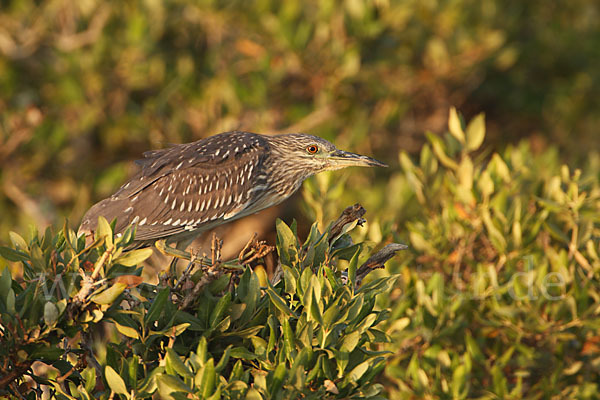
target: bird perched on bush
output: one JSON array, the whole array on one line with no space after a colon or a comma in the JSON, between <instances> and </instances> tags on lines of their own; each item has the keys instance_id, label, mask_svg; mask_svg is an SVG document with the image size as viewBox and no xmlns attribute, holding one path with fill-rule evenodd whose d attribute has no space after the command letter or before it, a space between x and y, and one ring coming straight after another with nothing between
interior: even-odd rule
<instances>
[{"instance_id":1,"label":"bird perched on bush","mask_svg":"<svg viewBox=\"0 0 600 400\"><path fill-rule=\"evenodd\" d=\"M136 226L134 247L146 247L161 239L167 239L167 243L177 243L179 248L184 248L203 231L281 203L295 192L305 179L321 171L332 170L353 166L387 166L381 162L366 156L339 150L331 143L321 138L306 134L296 133L271 136L239 131L218 134L192 143L175 145L166 149L146 152L143 159L135 162L141 166L141 170L111 196L99 202L89 209L83 218L78 232L91 239L99 216L103 216L109 221L116 219L115 233L123 232L130 225Z\"/></svg>"}]
</instances>

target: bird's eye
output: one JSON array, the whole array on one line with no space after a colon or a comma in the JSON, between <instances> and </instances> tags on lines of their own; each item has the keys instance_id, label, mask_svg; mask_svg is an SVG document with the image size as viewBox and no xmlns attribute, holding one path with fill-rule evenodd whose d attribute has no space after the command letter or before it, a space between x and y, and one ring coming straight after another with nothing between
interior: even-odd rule
<instances>
[{"instance_id":1,"label":"bird's eye","mask_svg":"<svg viewBox=\"0 0 600 400\"><path fill-rule=\"evenodd\" d=\"M318 152L319 149L317 145L310 145L306 147L306 151L310 154L314 154Z\"/></svg>"}]
</instances>

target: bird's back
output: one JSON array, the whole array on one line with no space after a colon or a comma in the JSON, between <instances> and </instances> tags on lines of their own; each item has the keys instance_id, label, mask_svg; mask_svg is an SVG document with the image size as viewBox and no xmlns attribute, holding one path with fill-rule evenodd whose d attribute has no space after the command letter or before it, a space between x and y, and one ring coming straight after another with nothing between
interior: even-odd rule
<instances>
[{"instance_id":1,"label":"bird's back","mask_svg":"<svg viewBox=\"0 0 600 400\"><path fill-rule=\"evenodd\" d=\"M269 142L263 135L234 131L217 135L192 143L177 145L166 149L147 152L142 160L136 162L142 168L112 196L97 203L85 214L79 232L89 234L95 230L99 215L110 221L117 218L116 232L120 232L133 223L137 226L136 241L143 242L172 237L193 236L225 220L233 219L253 212L245 208L256 203L261 191L267 184L267 176L264 170L269 161Z\"/></svg>"}]
</instances>

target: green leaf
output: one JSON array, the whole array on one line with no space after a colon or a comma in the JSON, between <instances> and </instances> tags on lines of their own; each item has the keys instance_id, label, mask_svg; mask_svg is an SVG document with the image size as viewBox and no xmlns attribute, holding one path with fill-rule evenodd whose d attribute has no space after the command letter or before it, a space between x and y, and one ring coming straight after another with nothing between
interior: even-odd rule
<instances>
[{"instance_id":1,"label":"green leaf","mask_svg":"<svg viewBox=\"0 0 600 400\"><path fill-rule=\"evenodd\" d=\"M296 350L295 341L295 336L288 319L286 318L282 320L283 340L283 348L284 352L290 361L291 361L290 357L294 354Z\"/></svg>"},{"instance_id":2,"label":"green leaf","mask_svg":"<svg viewBox=\"0 0 600 400\"><path fill-rule=\"evenodd\" d=\"M484 208L482 211L482 219L489 235L490 240L498 250L500 253L504 253L507 244L506 239L503 233L497 228L492 219L490 213L490 209Z\"/></svg>"},{"instance_id":3,"label":"green leaf","mask_svg":"<svg viewBox=\"0 0 600 400\"><path fill-rule=\"evenodd\" d=\"M356 273L358 264L358 260L361 250L362 249L358 248L352 257L349 262L347 272L348 270L348 281L352 290L353 293L356 287Z\"/></svg>"},{"instance_id":4,"label":"green leaf","mask_svg":"<svg viewBox=\"0 0 600 400\"><path fill-rule=\"evenodd\" d=\"M466 341L466 345L467 351L471 358L479 362L484 363L486 360L477 343L470 332L467 332L465 337Z\"/></svg>"},{"instance_id":5,"label":"green leaf","mask_svg":"<svg viewBox=\"0 0 600 400\"><path fill-rule=\"evenodd\" d=\"M85 384L85 389L88 393L92 393L96 385L96 370L94 367L88 366L81 374L84 380Z\"/></svg>"},{"instance_id":6,"label":"green leaf","mask_svg":"<svg viewBox=\"0 0 600 400\"><path fill-rule=\"evenodd\" d=\"M107 220L102 216L98 216L98 222L95 233L95 239L97 240L104 239L107 248L113 246L113 232L111 227Z\"/></svg>"},{"instance_id":7,"label":"green leaf","mask_svg":"<svg viewBox=\"0 0 600 400\"><path fill-rule=\"evenodd\" d=\"M285 287L285 292L293 296L296 292L297 286L297 281L299 277L297 269L289 267L285 265L282 265Z\"/></svg>"},{"instance_id":8,"label":"green leaf","mask_svg":"<svg viewBox=\"0 0 600 400\"><path fill-rule=\"evenodd\" d=\"M165 308L170 292L170 290L168 287L163 289L157 294L152 303L144 319L145 324L148 325L152 323L158 319Z\"/></svg>"},{"instance_id":9,"label":"green leaf","mask_svg":"<svg viewBox=\"0 0 600 400\"><path fill-rule=\"evenodd\" d=\"M171 368L170 369L178 374L183 377L193 377L193 373L183 362L180 358L178 354L171 348L167 348L166 355L166 363L167 369Z\"/></svg>"},{"instance_id":10,"label":"green leaf","mask_svg":"<svg viewBox=\"0 0 600 400\"><path fill-rule=\"evenodd\" d=\"M125 266L134 266L138 265L144 261L148 258L153 254L153 248L143 248L145 249L140 249L128 251L124 253L115 259L113 260L113 264L119 264Z\"/></svg>"},{"instance_id":11,"label":"green leaf","mask_svg":"<svg viewBox=\"0 0 600 400\"><path fill-rule=\"evenodd\" d=\"M170 331L173 336L178 336L188 329L187 328L191 325L188 323L183 323L174 326L170 328Z\"/></svg>"},{"instance_id":12,"label":"green leaf","mask_svg":"<svg viewBox=\"0 0 600 400\"><path fill-rule=\"evenodd\" d=\"M121 377L112 367L107 365L104 372L105 378L111 390L115 393L125 395L129 397L127 389L124 381Z\"/></svg>"},{"instance_id":13,"label":"green leaf","mask_svg":"<svg viewBox=\"0 0 600 400\"><path fill-rule=\"evenodd\" d=\"M305 268L302 272L298 281L299 285L299 293L301 300L305 300L306 299L306 295L311 278L314 274L311 268ZM303 304L306 308L307 304L303 302Z\"/></svg>"},{"instance_id":14,"label":"green leaf","mask_svg":"<svg viewBox=\"0 0 600 400\"><path fill-rule=\"evenodd\" d=\"M255 326L248 328L235 331L226 332L221 334L221 336L235 336L243 338L248 338L255 335L261 330L262 330L264 326L260 325L256 326Z\"/></svg>"},{"instance_id":15,"label":"green leaf","mask_svg":"<svg viewBox=\"0 0 600 400\"><path fill-rule=\"evenodd\" d=\"M366 298L371 298L377 295L389 290L399 278L401 274L396 274L394 275L386 276L379 278L373 280L364 285L359 288L358 292L364 293Z\"/></svg>"},{"instance_id":16,"label":"green leaf","mask_svg":"<svg viewBox=\"0 0 600 400\"><path fill-rule=\"evenodd\" d=\"M7 294L11 288L12 284L12 277L10 271L8 267L4 267L0 276L0 295Z\"/></svg>"},{"instance_id":17,"label":"green leaf","mask_svg":"<svg viewBox=\"0 0 600 400\"><path fill-rule=\"evenodd\" d=\"M481 193L484 199L489 197L494 191L494 183L490 176L490 174L487 169L482 172L477 182L477 187Z\"/></svg>"},{"instance_id":18,"label":"green leaf","mask_svg":"<svg viewBox=\"0 0 600 400\"><path fill-rule=\"evenodd\" d=\"M297 261L297 239L293 232L281 219L276 219L277 243L277 249L282 263L291 267L292 263Z\"/></svg>"},{"instance_id":19,"label":"green leaf","mask_svg":"<svg viewBox=\"0 0 600 400\"><path fill-rule=\"evenodd\" d=\"M465 365L459 365L453 370L451 389L452 387L452 394L454 398L463 398L463 392L465 389L467 378L466 376L467 372Z\"/></svg>"},{"instance_id":20,"label":"green leaf","mask_svg":"<svg viewBox=\"0 0 600 400\"><path fill-rule=\"evenodd\" d=\"M256 359L256 355L245 348L243 347L235 347L233 348L232 348L230 353L231 357L240 359L249 360L247 361Z\"/></svg>"},{"instance_id":21,"label":"green leaf","mask_svg":"<svg viewBox=\"0 0 600 400\"><path fill-rule=\"evenodd\" d=\"M272 380L269 386L269 390L270 398L276 398L277 394L280 390L284 381L287 372L287 368L285 363L279 363L275 369L272 375Z\"/></svg>"},{"instance_id":22,"label":"green leaf","mask_svg":"<svg viewBox=\"0 0 600 400\"><path fill-rule=\"evenodd\" d=\"M323 325L325 329L330 329L332 325L337 319L339 315L340 311L340 308L338 304L334 303L335 304L330 305L323 315Z\"/></svg>"},{"instance_id":23,"label":"green leaf","mask_svg":"<svg viewBox=\"0 0 600 400\"><path fill-rule=\"evenodd\" d=\"M320 296L321 295L317 295L317 290L313 285L313 299L311 303L309 315L316 321L323 326L323 304ZM320 294L320 289L318 293Z\"/></svg>"},{"instance_id":24,"label":"green leaf","mask_svg":"<svg viewBox=\"0 0 600 400\"><path fill-rule=\"evenodd\" d=\"M267 342L262 338L258 336L254 336L250 338L254 349L254 353L261 357L266 357L267 346Z\"/></svg>"},{"instance_id":25,"label":"green leaf","mask_svg":"<svg viewBox=\"0 0 600 400\"><path fill-rule=\"evenodd\" d=\"M16 298L14 290L12 288L8 290L5 300L6 302L6 310L8 314L12 315L16 314L16 310L15 306L16 302Z\"/></svg>"},{"instance_id":26,"label":"green leaf","mask_svg":"<svg viewBox=\"0 0 600 400\"><path fill-rule=\"evenodd\" d=\"M26 254L20 251L12 249L8 247L0 246L0 256L9 261L16 262L22 262L29 261L29 256Z\"/></svg>"},{"instance_id":27,"label":"green leaf","mask_svg":"<svg viewBox=\"0 0 600 400\"><path fill-rule=\"evenodd\" d=\"M208 358L208 344L207 340L205 336L202 336L200 339L196 348L196 353L203 364Z\"/></svg>"},{"instance_id":28,"label":"green leaf","mask_svg":"<svg viewBox=\"0 0 600 400\"><path fill-rule=\"evenodd\" d=\"M340 351L347 352L352 352L357 345L360 339L361 334L357 331L353 331L353 332L347 334L342 338L342 342L340 346Z\"/></svg>"},{"instance_id":29,"label":"green leaf","mask_svg":"<svg viewBox=\"0 0 600 400\"><path fill-rule=\"evenodd\" d=\"M215 383L217 379L217 376L214 365L214 361L211 357L203 367L203 372L201 378L199 387L201 388L202 392L202 397L205 398L209 397L214 391Z\"/></svg>"},{"instance_id":30,"label":"green leaf","mask_svg":"<svg viewBox=\"0 0 600 400\"><path fill-rule=\"evenodd\" d=\"M249 321L254 313L258 302L260 298L260 283L257 274L253 273L248 267L243 273L238 286L238 293L239 297L246 306L240 318L240 323L245 323Z\"/></svg>"},{"instance_id":31,"label":"green leaf","mask_svg":"<svg viewBox=\"0 0 600 400\"><path fill-rule=\"evenodd\" d=\"M193 393L192 391L179 377L171 375L164 374L156 375L156 380L159 390L160 398L171 398L173 392Z\"/></svg>"},{"instance_id":32,"label":"green leaf","mask_svg":"<svg viewBox=\"0 0 600 400\"><path fill-rule=\"evenodd\" d=\"M64 350L58 347L52 346L45 346L44 344L40 344L40 345L34 348L33 351L29 352L29 359L40 359L45 361L49 361L53 362L61 358L64 354Z\"/></svg>"},{"instance_id":33,"label":"green leaf","mask_svg":"<svg viewBox=\"0 0 600 400\"><path fill-rule=\"evenodd\" d=\"M22 250L26 251L30 248L26 242L20 235L15 232L11 231L9 231L9 236L12 243L14 247L18 250Z\"/></svg>"},{"instance_id":34,"label":"green leaf","mask_svg":"<svg viewBox=\"0 0 600 400\"><path fill-rule=\"evenodd\" d=\"M209 323L209 327L214 329L215 325L222 320L223 315L228 309L231 302L231 294L232 293L228 292L221 297L212 311L210 316Z\"/></svg>"},{"instance_id":35,"label":"green leaf","mask_svg":"<svg viewBox=\"0 0 600 400\"><path fill-rule=\"evenodd\" d=\"M125 336L135 339L139 339L139 334L137 330L131 327L123 325L120 324L115 321L113 321L117 330L117 331Z\"/></svg>"},{"instance_id":36,"label":"green leaf","mask_svg":"<svg viewBox=\"0 0 600 400\"><path fill-rule=\"evenodd\" d=\"M351 383L355 383L366 373L369 368L369 361L364 361L355 367L345 376L344 380L345 384Z\"/></svg>"},{"instance_id":37,"label":"green leaf","mask_svg":"<svg viewBox=\"0 0 600 400\"><path fill-rule=\"evenodd\" d=\"M472 151L476 150L480 147L483 142L485 135L485 118L483 113L480 113L474 118L470 121L467 127L466 134L466 147L468 151Z\"/></svg>"},{"instance_id":38,"label":"green leaf","mask_svg":"<svg viewBox=\"0 0 600 400\"><path fill-rule=\"evenodd\" d=\"M458 164L451 158L447 155L446 151L445 146L441 138L434 134L430 132L426 132L426 136L431 144L433 152L441 163L448 168L455 170L458 168Z\"/></svg>"},{"instance_id":39,"label":"green leaf","mask_svg":"<svg viewBox=\"0 0 600 400\"><path fill-rule=\"evenodd\" d=\"M266 290L267 295L268 295L271 302L274 306L288 316L295 316L295 313L291 310L283 299L269 286Z\"/></svg>"},{"instance_id":40,"label":"green leaf","mask_svg":"<svg viewBox=\"0 0 600 400\"><path fill-rule=\"evenodd\" d=\"M252 387L248 389L245 396L245 400L264 400L259 391Z\"/></svg>"},{"instance_id":41,"label":"green leaf","mask_svg":"<svg viewBox=\"0 0 600 400\"><path fill-rule=\"evenodd\" d=\"M364 297L363 295L359 295L354 298L350 304L347 319L348 322L352 322L359 315L362 310L364 303Z\"/></svg>"},{"instance_id":42,"label":"green leaf","mask_svg":"<svg viewBox=\"0 0 600 400\"><path fill-rule=\"evenodd\" d=\"M456 138L461 144L465 145L465 134L463 130L461 122L455 107L451 107L450 109L448 125L450 134Z\"/></svg>"},{"instance_id":43,"label":"green leaf","mask_svg":"<svg viewBox=\"0 0 600 400\"><path fill-rule=\"evenodd\" d=\"M230 357L231 350L233 346L229 345L225 350L222 355L221 358L215 367L215 372L220 373L224 370L224 368L228 366L228 364Z\"/></svg>"},{"instance_id":44,"label":"green leaf","mask_svg":"<svg viewBox=\"0 0 600 400\"><path fill-rule=\"evenodd\" d=\"M56 323L59 317L59 311L56 305L49 301L45 303L44 308L44 321L47 326L54 326Z\"/></svg>"},{"instance_id":45,"label":"green leaf","mask_svg":"<svg viewBox=\"0 0 600 400\"><path fill-rule=\"evenodd\" d=\"M230 315L226 315L223 319L216 324L212 329L217 332L224 332L228 330L231 324L231 317Z\"/></svg>"},{"instance_id":46,"label":"green leaf","mask_svg":"<svg viewBox=\"0 0 600 400\"><path fill-rule=\"evenodd\" d=\"M97 304L103 305L112 304L118 297L127 287L127 284L123 283L116 283L111 286L105 290L91 297L91 301Z\"/></svg>"},{"instance_id":47,"label":"green leaf","mask_svg":"<svg viewBox=\"0 0 600 400\"><path fill-rule=\"evenodd\" d=\"M460 162L459 167L456 173L457 173L459 188L458 195L464 197L460 200L466 201L470 201L472 197L471 194L471 190L473 186L473 173L474 167L470 157L465 155Z\"/></svg>"},{"instance_id":48,"label":"green leaf","mask_svg":"<svg viewBox=\"0 0 600 400\"><path fill-rule=\"evenodd\" d=\"M127 382L126 382L129 387L137 387L138 383L138 373L140 365L141 360L139 356L134 354L128 359L127 366Z\"/></svg>"}]
</instances>

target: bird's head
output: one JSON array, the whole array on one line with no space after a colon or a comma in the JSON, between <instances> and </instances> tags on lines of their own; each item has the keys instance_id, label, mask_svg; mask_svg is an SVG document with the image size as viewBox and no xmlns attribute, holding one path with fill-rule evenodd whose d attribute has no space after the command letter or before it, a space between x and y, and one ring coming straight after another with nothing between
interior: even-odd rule
<instances>
[{"instance_id":1,"label":"bird's head","mask_svg":"<svg viewBox=\"0 0 600 400\"><path fill-rule=\"evenodd\" d=\"M339 169L354 166L370 167L374 166L387 167L387 165L373 158L355 153L339 150L330 142L324 139L312 135L297 133L271 136L272 150L285 163L287 167L296 170L302 170L309 176L322 171Z\"/></svg>"}]
</instances>

